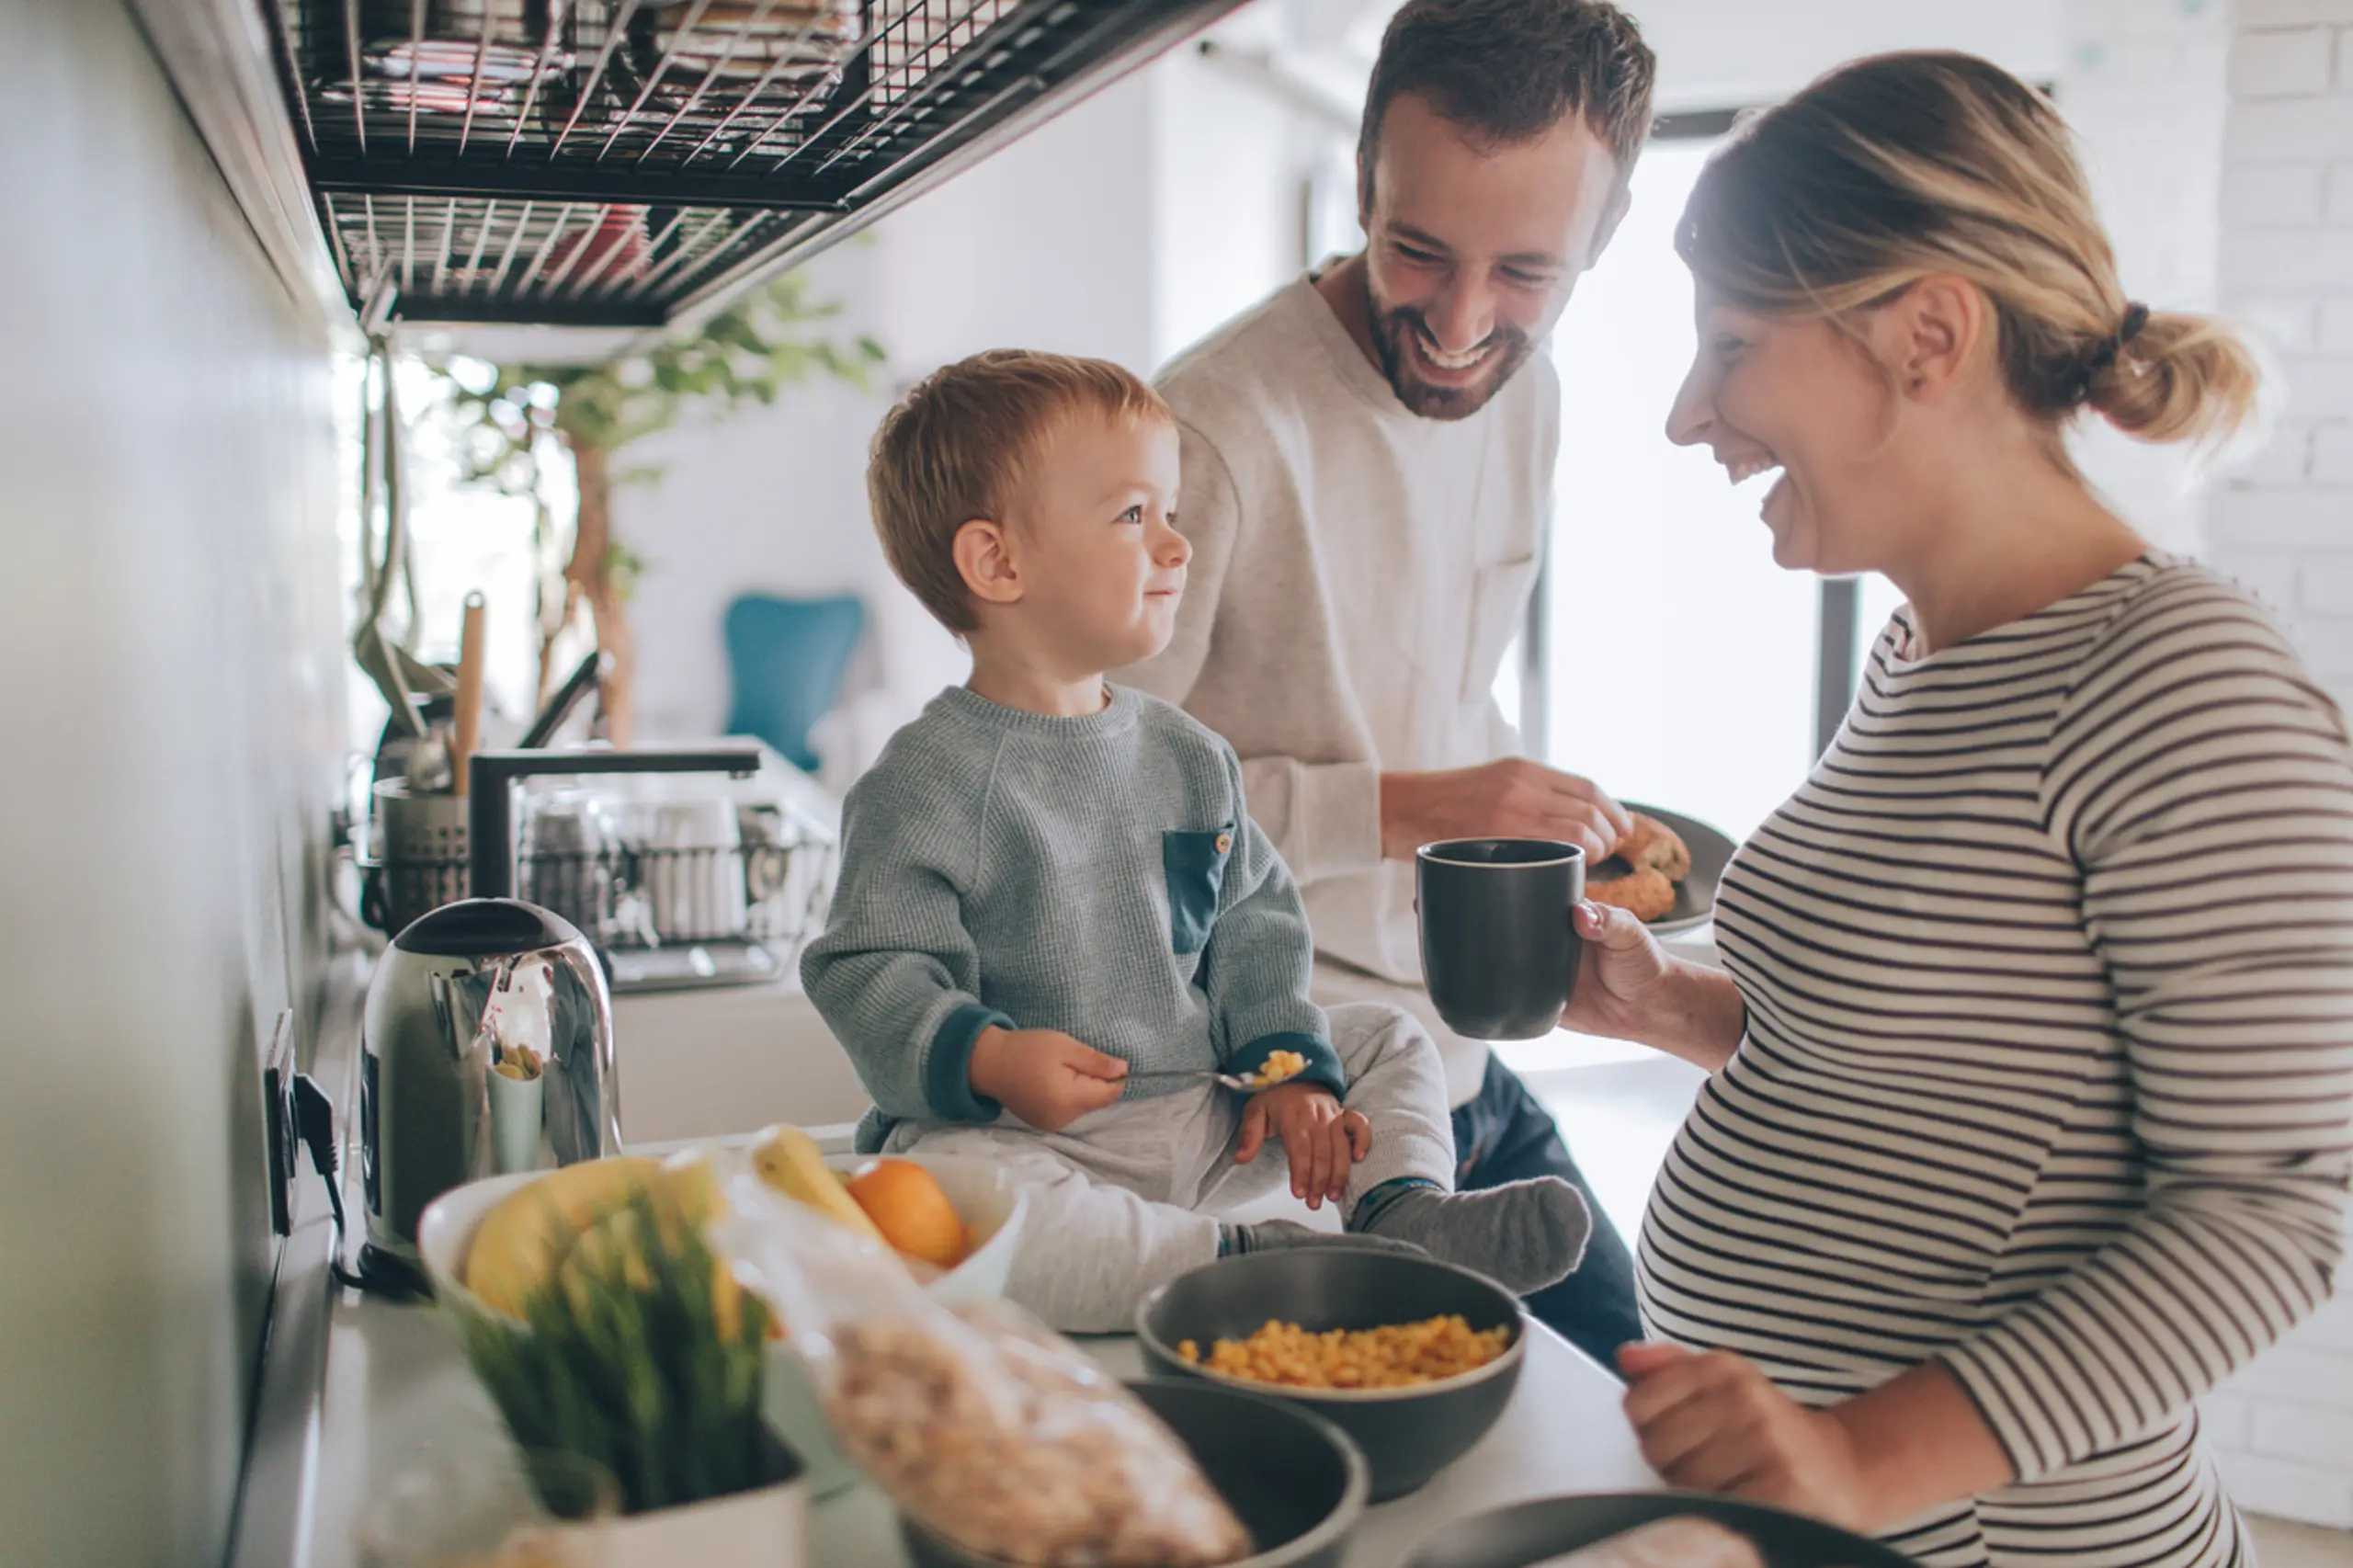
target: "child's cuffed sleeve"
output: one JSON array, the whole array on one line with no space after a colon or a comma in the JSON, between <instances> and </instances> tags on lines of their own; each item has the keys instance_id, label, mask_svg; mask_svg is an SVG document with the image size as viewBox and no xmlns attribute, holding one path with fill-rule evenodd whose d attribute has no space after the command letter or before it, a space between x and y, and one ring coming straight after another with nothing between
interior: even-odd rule
<instances>
[{"instance_id":1,"label":"child's cuffed sleeve","mask_svg":"<svg viewBox=\"0 0 2353 1568\"><path fill-rule=\"evenodd\" d=\"M1248 814L1239 762L1226 754L1235 813L1235 842L1222 892L1220 913L1204 956L1202 983L1217 1013L1219 1058L1225 1070L1247 1074L1257 1071L1276 1050L1297 1051L1308 1061L1301 1078L1345 1095L1347 1082L1330 1041L1327 1019L1310 998L1314 949L1300 892L1281 857Z\"/></svg>"}]
</instances>

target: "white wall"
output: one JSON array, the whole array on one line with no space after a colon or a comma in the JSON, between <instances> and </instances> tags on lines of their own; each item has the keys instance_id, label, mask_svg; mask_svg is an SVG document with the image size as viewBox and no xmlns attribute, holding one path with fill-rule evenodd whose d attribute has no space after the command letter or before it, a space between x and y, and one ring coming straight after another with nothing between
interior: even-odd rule
<instances>
[{"instance_id":1,"label":"white wall","mask_svg":"<svg viewBox=\"0 0 2353 1568\"><path fill-rule=\"evenodd\" d=\"M1330 132L1292 110L1265 86L1187 48L1158 62L1145 78L1152 107L1153 156L1150 170L1158 265L1154 299L1154 364L1164 362L1292 277L1312 258L1304 256L1304 179L1328 144ZM1245 12L1219 34L1220 41L1234 51L1261 51L1273 47L1279 36L1265 25L1274 11Z\"/></svg>"},{"instance_id":2,"label":"white wall","mask_svg":"<svg viewBox=\"0 0 2353 1568\"><path fill-rule=\"evenodd\" d=\"M1859 55L1901 49L1951 48L1981 54L2031 80L2049 80L2061 67L2068 6L2043 0L1624 0L1659 58L1658 105L1663 111L1746 107L1783 97L1836 62Z\"/></svg>"},{"instance_id":3,"label":"white wall","mask_svg":"<svg viewBox=\"0 0 2353 1568\"><path fill-rule=\"evenodd\" d=\"M2234 17L2222 191L2222 299L2227 309L2257 324L2276 356L2285 392L2279 427L2263 453L2214 496L2210 521L2211 556L2271 600L2340 704L2353 704L2353 0L2239 0ZM2234 1493L2247 1507L2353 1528L2353 1296L2343 1295L2205 1403L2207 1421Z\"/></svg>"},{"instance_id":4,"label":"white wall","mask_svg":"<svg viewBox=\"0 0 2353 1568\"><path fill-rule=\"evenodd\" d=\"M1665 112L1745 107L1782 97L1836 62L1857 56L1899 49L1952 48L1983 55L2034 80L2047 80L2057 72L2063 56L2069 6L2046 0L1617 0L1638 22L1659 60L1658 106ZM1369 69L1381 29L1398 0L1370 0L1344 33L1362 69ZM1334 29L1314 25L1317 14L1336 2L1307 4L1302 3L1307 30L1328 36Z\"/></svg>"},{"instance_id":5,"label":"white wall","mask_svg":"<svg viewBox=\"0 0 2353 1568\"><path fill-rule=\"evenodd\" d=\"M16 673L0 695L0 1558L27 1568L125 1568L221 1561L269 1278L258 1058L278 1009L291 1005L309 1038L324 951L324 848L341 750L342 650L334 549L337 487L326 342L279 285L140 37L118 4L0 0L0 191L17 222L0 259L0 664Z\"/></svg>"},{"instance_id":6,"label":"white wall","mask_svg":"<svg viewBox=\"0 0 2353 1568\"><path fill-rule=\"evenodd\" d=\"M694 419L631 449L625 463L658 466L660 479L622 488L614 504L617 520L647 563L631 606L641 648L638 696L642 723L649 736L708 736L727 716L730 690L721 630L724 607L739 592L762 591L798 597L877 592L888 578L870 528L863 481L865 446L885 405L886 380L867 392L837 381L816 381L787 392L776 405ZM856 242L820 257L812 268L812 298L839 302L843 314L819 329L846 338L883 329L876 309L878 245Z\"/></svg>"},{"instance_id":7,"label":"white wall","mask_svg":"<svg viewBox=\"0 0 2353 1568\"><path fill-rule=\"evenodd\" d=\"M1154 351L1152 301L1164 258L1154 222L1151 177L1153 73L1148 71L1116 85L889 219L879 229L880 307L896 367L911 379L938 365L985 348L1014 346L1108 358L1141 371L1150 369Z\"/></svg>"}]
</instances>

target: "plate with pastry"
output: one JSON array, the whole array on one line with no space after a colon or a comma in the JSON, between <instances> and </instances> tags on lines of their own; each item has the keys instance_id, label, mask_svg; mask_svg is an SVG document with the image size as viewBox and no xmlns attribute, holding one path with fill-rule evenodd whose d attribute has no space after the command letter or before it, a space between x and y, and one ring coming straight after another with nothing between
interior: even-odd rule
<instances>
[{"instance_id":1,"label":"plate with pastry","mask_svg":"<svg viewBox=\"0 0 2353 1568\"><path fill-rule=\"evenodd\" d=\"M1593 901L1625 908L1645 921L1655 935L1669 936L1699 927L1712 916L1718 883L1737 846L1721 831L1688 816L1631 801L1621 802L1633 819L1633 830L1614 847L1611 856L1587 868L1586 895Z\"/></svg>"}]
</instances>

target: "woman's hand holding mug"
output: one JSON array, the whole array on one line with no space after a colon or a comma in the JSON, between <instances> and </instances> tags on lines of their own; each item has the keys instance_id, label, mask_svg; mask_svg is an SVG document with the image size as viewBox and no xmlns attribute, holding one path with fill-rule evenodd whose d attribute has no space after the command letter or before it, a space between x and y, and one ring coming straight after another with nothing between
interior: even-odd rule
<instances>
[{"instance_id":1,"label":"woman's hand holding mug","mask_svg":"<svg viewBox=\"0 0 2353 1568\"><path fill-rule=\"evenodd\" d=\"M1745 1007L1734 985L1724 973L1669 954L1644 923L1625 910L1581 900L1573 911L1572 926L1582 945L1578 978L1561 1016L1561 1027L1575 1032L1638 1041L1714 1072L1731 1059L1745 1029Z\"/></svg>"},{"instance_id":2,"label":"woman's hand holding mug","mask_svg":"<svg viewBox=\"0 0 2353 1568\"><path fill-rule=\"evenodd\" d=\"M1612 1038L1642 1040L1668 980L1671 960L1646 925L1629 911L1583 900L1574 910L1574 929L1584 940L1578 981L1562 1015L1562 1026L1573 1031Z\"/></svg>"}]
</instances>

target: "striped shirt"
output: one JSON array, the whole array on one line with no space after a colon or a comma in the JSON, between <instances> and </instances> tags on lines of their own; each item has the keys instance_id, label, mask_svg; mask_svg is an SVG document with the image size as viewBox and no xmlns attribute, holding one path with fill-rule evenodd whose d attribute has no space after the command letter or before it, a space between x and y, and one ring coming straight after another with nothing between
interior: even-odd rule
<instances>
[{"instance_id":1,"label":"striped shirt","mask_svg":"<svg viewBox=\"0 0 2353 1568\"><path fill-rule=\"evenodd\" d=\"M1661 1338L1746 1355L1802 1403L1825 1404L1939 1358L1972 1396L2018 1469L2017 1483L1895 1528L1890 1541L1929 1564L2225 1564L2246 1559L2245 1537L2198 1435L2192 1402L2312 1312L2330 1292L2353 1169L2353 756L2343 719L2250 598L2200 565L2153 553L2026 619L1921 657L1905 611L1881 635L1847 723L1806 784L1742 848L1719 893L1718 944L1748 1009L1745 1040L1703 1088L1653 1192L1638 1263L1645 1315Z\"/></svg>"}]
</instances>

